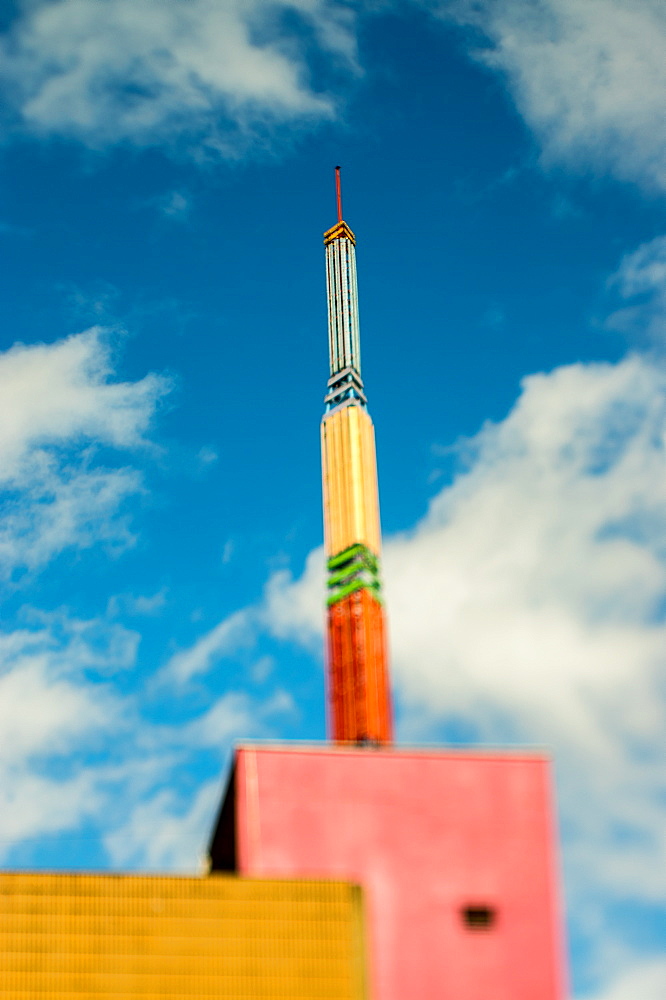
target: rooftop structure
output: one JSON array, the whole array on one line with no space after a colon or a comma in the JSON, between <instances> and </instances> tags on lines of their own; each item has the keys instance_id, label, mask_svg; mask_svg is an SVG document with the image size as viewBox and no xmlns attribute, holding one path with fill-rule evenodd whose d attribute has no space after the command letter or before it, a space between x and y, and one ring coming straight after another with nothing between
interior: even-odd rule
<instances>
[{"instance_id":1,"label":"rooftop structure","mask_svg":"<svg viewBox=\"0 0 666 1000\"><path fill-rule=\"evenodd\" d=\"M362 380L355 248L356 238L342 216L340 168L336 167L337 224L325 233L330 370L321 429L325 547L328 567L327 638L329 731L333 741L380 745L392 742L392 716L389 686L385 614L382 600L380 574L381 536L374 431Z\"/></svg>"},{"instance_id":2,"label":"rooftop structure","mask_svg":"<svg viewBox=\"0 0 666 1000\"><path fill-rule=\"evenodd\" d=\"M238 747L224 805L209 849L213 869L228 868L246 877L344 879L362 884L366 899L369 984L373 1000L564 1000L563 961L555 823L552 804L550 762L543 754L505 751L273 745Z\"/></svg>"}]
</instances>

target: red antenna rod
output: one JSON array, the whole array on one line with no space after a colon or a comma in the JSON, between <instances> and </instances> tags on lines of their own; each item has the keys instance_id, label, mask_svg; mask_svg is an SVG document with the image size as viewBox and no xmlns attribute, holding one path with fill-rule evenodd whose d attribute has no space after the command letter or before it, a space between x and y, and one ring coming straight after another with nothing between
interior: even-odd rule
<instances>
[{"instance_id":1,"label":"red antenna rod","mask_svg":"<svg viewBox=\"0 0 666 1000\"><path fill-rule=\"evenodd\" d=\"M337 208L338 222L342 222L343 218L342 213L342 198L341 193L340 166L335 166L336 190Z\"/></svg>"}]
</instances>

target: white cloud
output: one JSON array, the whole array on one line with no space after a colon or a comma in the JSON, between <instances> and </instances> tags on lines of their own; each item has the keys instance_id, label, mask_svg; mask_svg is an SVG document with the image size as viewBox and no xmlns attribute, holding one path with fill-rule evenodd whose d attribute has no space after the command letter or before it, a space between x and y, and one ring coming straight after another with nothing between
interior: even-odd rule
<instances>
[{"instance_id":1,"label":"white cloud","mask_svg":"<svg viewBox=\"0 0 666 1000\"><path fill-rule=\"evenodd\" d=\"M642 687L661 658L666 632L657 612L666 587L666 480L663 475L666 422L666 377L656 368L635 357L616 365L574 365L525 379L519 403L501 424L485 426L472 443L473 466L433 502L428 515L411 536L395 539L387 546L386 569L395 622L394 650L406 696L427 701L439 699L442 710L471 709L478 696L490 699L494 711L523 715L520 726L525 737L575 739L579 749L602 750L606 728L595 716L610 689Z\"/></svg>"},{"instance_id":2,"label":"white cloud","mask_svg":"<svg viewBox=\"0 0 666 1000\"><path fill-rule=\"evenodd\" d=\"M649 343L662 347L666 346L666 236L660 236L644 244L624 257L617 271L609 280L609 286L620 294L622 299L631 301L609 317L605 324L610 328L628 332L634 337L640 335Z\"/></svg>"},{"instance_id":3,"label":"white cloud","mask_svg":"<svg viewBox=\"0 0 666 1000\"><path fill-rule=\"evenodd\" d=\"M666 993L666 960L657 960L642 964L632 968L628 972L617 979L610 988L590 997L586 997L585 1000L662 1000Z\"/></svg>"},{"instance_id":4,"label":"white cloud","mask_svg":"<svg viewBox=\"0 0 666 1000\"><path fill-rule=\"evenodd\" d=\"M165 762L161 774L157 771L151 774L152 782L134 795L124 821L103 838L113 864L151 870L174 870L182 872L201 870L205 851L223 791L219 778L195 787L196 793L179 794L174 788L164 788L167 767ZM278 691L263 702L258 702L243 692L232 692L220 696L207 711L180 726L155 728L154 752L159 756L164 754L165 747L180 748L191 752L203 747L216 750L220 759L227 758L234 739L266 736L274 719L294 711L292 699L284 692ZM127 777L135 765L131 760L126 769ZM226 780L226 773L220 769L221 780Z\"/></svg>"},{"instance_id":5,"label":"white cloud","mask_svg":"<svg viewBox=\"0 0 666 1000\"><path fill-rule=\"evenodd\" d=\"M56 670L62 675L85 672L106 677L119 672L125 672L134 665L141 635L117 622L111 622L104 618L83 619L72 616L67 609L45 612L23 607L20 616L30 628L16 633L26 645L21 645L21 650L39 649L48 636L48 661L52 670Z\"/></svg>"},{"instance_id":6,"label":"white cloud","mask_svg":"<svg viewBox=\"0 0 666 1000\"><path fill-rule=\"evenodd\" d=\"M115 382L106 332L96 328L53 344L17 345L0 355L0 401L4 418L0 432L0 576L15 580L18 572L40 568L67 546L86 547L102 540L116 546L130 541L128 523L118 512L129 496L144 488L138 470L113 464L112 452L149 446L146 437L158 400L168 389L166 381L153 375L132 383ZM0 634L0 854L6 858L16 843L33 836L72 830L108 805L109 767L90 762L130 728L136 711L111 688L110 676L134 666L140 636L122 625L99 619L81 620L62 610L48 612L22 609L22 627ZM99 463L99 447L106 447L105 466Z\"/></svg>"},{"instance_id":7,"label":"white cloud","mask_svg":"<svg viewBox=\"0 0 666 1000\"><path fill-rule=\"evenodd\" d=\"M219 459L219 454L212 446L204 446L198 451L197 458L202 468L215 464Z\"/></svg>"},{"instance_id":8,"label":"white cloud","mask_svg":"<svg viewBox=\"0 0 666 1000\"><path fill-rule=\"evenodd\" d=\"M125 825L105 837L105 845L114 867L139 868L143 871L172 871L197 873L203 870L207 841L216 810L219 806L222 790L218 780L202 785L193 801L185 805L171 792L163 789L150 799L138 804Z\"/></svg>"},{"instance_id":9,"label":"white cloud","mask_svg":"<svg viewBox=\"0 0 666 1000\"><path fill-rule=\"evenodd\" d=\"M187 745L202 746L219 746L228 744L241 733L248 737L258 734L262 727L258 706L247 694L239 692L229 692L222 696L204 713L182 727L177 738Z\"/></svg>"},{"instance_id":10,"label":"white cloud","mask_svg":"<svg viewBox=\"0 0 666 1000\"><path fill-rule=\"evenodd\" d=\"M170 218L175 219L182 220L188 217L192 204L192 200L189 195L180 191L172 191L171 193L160 200L160 207L162 214Z\"/></svg>"},{"instance_id":11,"label":"white cloud","mask_svg":"<svg viewBox=\"0 0 666 1000\"><path fill-rule=\"evenodd\" d=\"M446 18L480 29L491 44L475 52L478 58L504 74L517 108L540 141L546 162L560 162L616 176L659 191L666 190L666 143L663 124L663 109L666 102L666 7L661 0L425 0L426 4Z\"/></svg>"},{"instance_id":12,"label":"white cloud","mask_svg":"<svg viewBox=\"0 0 666 1000\"><path fill-rule=\"evenodd\" d=\"M136 665L137 636L118 623L102 618L82 622L63 611L50 614L24 609L25 627L0 634L0 861L11 864L12 851L27 840L52 834L75 837L83 822L97 831L112 863L132 867L195 870L219 800L218 780L208 784L210 770L219 775L235 739L269 735L277 719L294 710L290 697L278 689L261 702L242 691L226 691L203 710L179 700L178 711L184 718L167 724L153 721L145 688L125 694L113 684L113 675Z\"/></svg>"},{"instance_id":13,"label":"white cloud","mask_svg":"<svg viewBox=\"0 0 666 1000\"><path fill-rule=\"evenodd\" d=\"M156 616L162 613L167 603L167 592L165 587L151 595L137 595L129 593L114 595L109 599L107 610L110 616L122 614L133 616Z\"/></svg>"},{"instance_id":14,"label":"white cloud","mask_svg":"<svg viewBox=\"0 0 666 1000\"><path fill-rule=\"evenodd\" d=\"M102 654L98 646L99 623L68 622L61 616L47 620L38 614L37 626L0 634L0 844L0 855L5 856L13 843L36 834L60 831L79 824L83 818L99 807L99 795L92 772L70 765L71 761L95 750L121 722L120 702L106 684L82 682L82 671L91 665L99 665ZM114 641L113 634L106 637L107 664L118 655L124 659L127 650ZM50 776L48 771L59 764L60 774Z\"/></svg>"},{"instance_id":15,"label":"white cloud","mask_svg":"<svg viewBox=\"0 0 666 1000\"><path fill-rule=\"evenodd\" d=\"M44 837L78 827L82 821L100 809L101 803L93 774L81 770L70 777L56 781L41 777L36 771L20 768L8 774L1 769L3 782L0 792L0 810L2 817L0 824L0 857L5 859L15 844L36 836Z\"/></svg>"},{"instance_id":16,"label":"white cloud","mask_svg":"<svg viewBox=\"0 0 666 1000\"><path fill-rule=\"evenodd\" d=\"M67 679L50 676L45 655L26 655L0 678L0 722L3 750L3 764L47 754L56 756L73 745L81 745L84 738L89 738L112 720L112 699L98 697L109 693L91 688L88 692ZM28 719L25 714L25 706L30 706ZM93 692L98 695L97 699L92 698Z\"/></svg>"},{"instance_id":17,"label":"white cloud","mask_svg":"<svg viewBox=\"0 0 666 1000\"><path fill-rule=\"evenodd\" d=\"M87 472L75 466L60 465L54 458L41 455L42 460L24 472L19 489L6 491L3 505L5 512L0 528L0 572L6 579L23 569L34 570L42 566L64 549L70 547L87 548L98 542L105 542L111 550L131 545L133 538L126 519L115 515L127 498L141 490L141 476L134 470L123 470Z\"/></svg>"},{"instance_id":18,"label":"white cloud","mask_svg":"<svg viewBox=\"0 0 666 1000\"><path fill-rule=\"evenodd\" d=\"M111 382L112 364L106 331L97 327L52 344L16 345L0 355L0 394L4 414L0 435L0 478L8 482L20 475L22 464L35 447L68 441L81 442L92 439L119 448L134 447L144 443L144 436L153 414L156 401L166 388L164 380L151 374L136 383Z\"/></svg>"},{"instance_id":19,"label":"white cloud","mask_svg":"<svg viewBox=\"0 0 666 1000\"><path fill-rule=\"evenodd\" d=\"M157 680L161 683L185 684L196 676L209 671L215 663L225 656L235 652L241 645L252 645L254 641L253 616L251 610L242 610L225 619L201 637L190 647L174 654L161 670Z\"/></svg>"},{"instance_id":20,"label":"white cloud","mask_svg":"<svg viewBox=\"0 0 666 1000\"><path fill-rule=\"evenodd\" d=\"M258 135L282 123L311 123L335 114L334 84L324 93L312 83L308 60L314 47L327 56L327 66L356 73L356 11L373 14L374 4L349 5L332 0L194 0L167 3L157 0L36 0L23 3L0 43L5 100L23 126L39 134L72 136L96 148L123 141L141 145L176 141L197 150L235 157ZM538 138L545 162L566 164L616 176L662 192L666 187L666 155L662 116L666 93L666 7L657 0L417 0L440 17L477 30L471 42L475 57L503 74L519 111ZM176 191L162 207L167 214L180 218L187 212L187 197Z\"/></svg>"},{"instance_id":21,"label":"white cloud","mask_svg":"<svg viewBox=\"0 0 666 1000\"><path fill-rule=\"evenodd\" d=\"M321 636L324 620L324 611L322 607L322 591L325 568L323 546L308 554L304 573L300 579L294 580L289 570L280 570L273 574L266 587L262 617L276 638L293 640L316 652L321 650Z\"/></svg>"},{"instance_id":22,"label":"white cloud","mask_svg":"<svg viewBox=\"0 0 666 1000\"><path fill-rule=\"evenodd\" d=\"M75 136L96 147L119 141L147 144L184 133L232 155L242 133L270 123L327 117L334 113L331 98L314 90L308 80L307 51L310 37L331 57L341 60L349 70L354 62L351 8L328 0L193 0L183 3L148 0L35 0L24 4L5 38L2 51L6 89L24 124L38 132Z\"/></svg>"},{"instance_id":23,"label":"white cloud","mask_svg":"<svg viewBox=\"0 0 666 1000\"><path fill-rule=\"evenodd\" d=\"M136 382L114 382L108 339L99 327L52 344L16 345L0 355L0 401L3 417L0 433L0 488L4 513L0 530L0 575L10 579L17 571L37 569L68 546L87 547L101 540L112 546L126 545L132 540L126 519L116 516L128 497L142 490L142 479L136 468L100 466L96 456L100 445L118 449L132 449L147 446L146 433L160 397L168 391L167 380L151 374Z\"/></svg>"}]
</instances>

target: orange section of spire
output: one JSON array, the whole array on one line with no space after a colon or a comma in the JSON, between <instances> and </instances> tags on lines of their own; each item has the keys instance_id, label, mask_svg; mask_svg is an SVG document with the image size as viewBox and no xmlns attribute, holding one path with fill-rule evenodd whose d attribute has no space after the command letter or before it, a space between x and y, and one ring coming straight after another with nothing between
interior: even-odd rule
<instances>
[{"instance_id":1,"label":"orange section of spire","mask_svg":"<svg viewBox=\"0 0 666 1000\"><path fill-rule=\"evenodd\" d=\"M332 739L337 742L384 744L392 742L392 715L388 682L386 629L383 606L368 589L359 589L328 608L328 668L330 727Z\"/></svg>"}]
</instances>

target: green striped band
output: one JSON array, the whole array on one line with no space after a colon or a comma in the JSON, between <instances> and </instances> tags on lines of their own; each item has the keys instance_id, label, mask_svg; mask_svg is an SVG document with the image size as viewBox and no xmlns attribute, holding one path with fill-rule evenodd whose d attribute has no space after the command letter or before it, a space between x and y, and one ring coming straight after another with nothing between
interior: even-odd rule
<instances>
[{"instance_id":1,"label":"green striped band","mask_svg":"<svg viewBox=\"0 0 666 1000\"><path fill-rule=\"evenodd\" d=\"M358 543L331 557L328 561L327 566L329 573L328 585L329 595L326 602L329 606L336 603L356 591L363 589L371 590L376 600L381 601L381 586L379 572L379 560L363 543Z\"/></svg>"}]
</instances>

